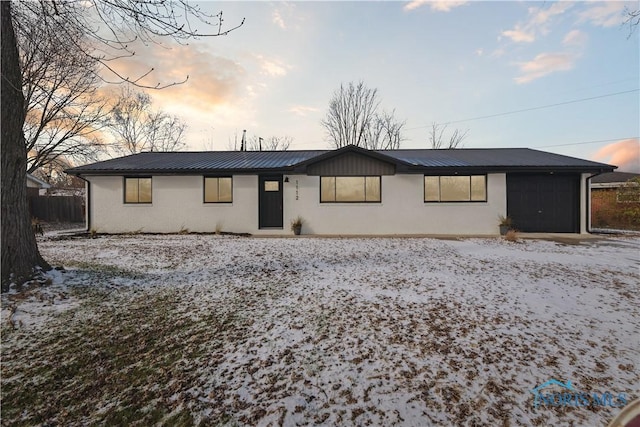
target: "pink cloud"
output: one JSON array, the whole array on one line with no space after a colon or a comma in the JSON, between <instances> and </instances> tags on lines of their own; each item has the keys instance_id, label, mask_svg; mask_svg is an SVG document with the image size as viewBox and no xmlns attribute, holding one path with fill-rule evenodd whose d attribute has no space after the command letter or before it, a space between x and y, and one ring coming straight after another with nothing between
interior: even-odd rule
<instances>
[{"instance_id":1,"label":"pink cloud","mask_svg":"<svg viewBox=\"0 0 640 427\"><path fill-rule=\"evenodd\" d=\"M593 160L610 164L617 166L619 171L640 173L640 139L636 138L632 138L612 143L607 145L599 149L596 153L591 156Z\"/></svg>"},{"instance_id":2,"label":"pink cloud","mask_svg":"<svg viewBox=\"0 0 640 427\"><path fill-rule=\"evenodd\" d=\"M514 79L519 84L527 83L557 71L567 71L572 69L577 58L575 55L564 53L543 53L536 56L533 60L517 64L522 74Z\"/></svg>"},{"instance_id":3,"label":"pink cloud","mask_svg":"<svg viewBox=\"0 0 640 427\"><path fill-rule=\"evenodd\" d=\"M625 18L624 13L626 2L610 1L606 2L588 2L589 7L584 11L579 14L580 18L580 22L589 22L596 26L607 27L613 27L622 24Z\"/></svg>"},{"instance_id":4,"label":"pink cloud","mask_svg":"<svg viewBox=\"0 0 640 427\"><path fill-rule=\"evenodd\" d=\"M547 35L550 31L549 26L552 19L556 16L561 15L571 8L572 4L568 2L557 2L546 8L529 7L528 11L529 19L524 23L516 24L513 29L504 31L501 34L516 43L531 43L535 41L538 34Z\"/></svg>"},{"instance_id":5,"label":"pink cloud","mask_svg":"<svg viewBox=\"0 0 640 427\"><path fill-rule=\"evenodd\" d=\"M588 38L587 34L578 30L573 30L566 34L563 40L563 44L567 46L574 46L583 47L587 42Z\"/></svg>"},{"instance_id":6,"label":"pink cloud","mask_svg":"<svg viewBox=\"0 0 640 427\"><path fill-rule=\"evenodd\" d=\"M416 9L424 5L430 5L431 10L435 11L444 12L448 12L457 7L464 5L468 3L468 1L464 0L414 0L408 3L404 6L404 10L409 11Z\"/></svg>"},{"instance_id":7,"label":"pink cloud","mask_svg":"<svg viewBox=\"0 0 640 427\"><path fill-rule=\"evenodd\" d=\"M158 102L171 104L184 103L200 109L210 109L218 105L225 104L237 97L242 89L242 82L246 73L243 67L233 60L216 55L193 44L187 45L172 44L168 47L153 45L137 49L135 56L117 61L112 66L123 76L133 80L143 75L153 67L153 71L138 83L149 86L165 85L175 82L182 82L188 77L187 82L166 89L149 92ZM106 74L107 79L114 79Z\"/></svg>"}]
</instances>

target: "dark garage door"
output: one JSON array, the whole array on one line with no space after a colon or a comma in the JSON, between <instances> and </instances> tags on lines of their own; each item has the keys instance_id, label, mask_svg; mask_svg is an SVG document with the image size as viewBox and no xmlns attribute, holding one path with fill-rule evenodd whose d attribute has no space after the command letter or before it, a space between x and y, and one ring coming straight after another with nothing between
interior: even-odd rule
<instances>
[{"instance_id":1,"label":"dark garage door","mask_svg":"<svg viewBox=\"0 0 640 427\"><path fill-rule=\"evenodd\" d=\"M579 175L557 175L553 174L539 175L519 175L507 174L507 213L512 218L515 229L525 232L579 232L579 198L580 179Z\"/></svg>"}]
</instances>

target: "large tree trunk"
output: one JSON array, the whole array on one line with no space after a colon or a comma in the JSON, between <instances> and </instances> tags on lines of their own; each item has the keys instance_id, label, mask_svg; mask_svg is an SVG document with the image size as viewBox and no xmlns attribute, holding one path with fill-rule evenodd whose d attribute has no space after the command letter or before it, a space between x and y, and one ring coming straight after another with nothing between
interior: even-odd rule
<instances>
[{"instance_id":1,"label":"large tree trunk","mask_svg":"<svg viewBox=\"0 0 640 427\"><path fill-rule=\"evenodd\" d=\"M11 1L0 1L1 35L1 175L1 274L2 292L7 291L11 282L21 283L32 276L38 267L45 270L51 269L41 256L38 250L29 214L26 192L26 151L23 132L24 117L22 83L17 46L11 15Z\"/></svg>"}]
</instances>

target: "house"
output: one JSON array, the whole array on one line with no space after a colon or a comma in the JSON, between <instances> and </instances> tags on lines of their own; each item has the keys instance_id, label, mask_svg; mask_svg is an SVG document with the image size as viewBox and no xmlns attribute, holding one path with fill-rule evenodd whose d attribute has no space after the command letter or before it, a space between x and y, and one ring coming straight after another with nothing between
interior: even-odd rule
<instances>
[{"instance_id":1,"label":"house","mask_svg":"<svg viewBox=\"0 0 640 427\"><path fill-rule=\"evenodd\" d=\"M28 196L34 196L45 195L47 190L51 187L51 185L43 181L28 173L26 175L26 180L27 192Z\"/></svg>"},{"instance_id":2,"label":"house","mask_svg":"<svg viewBox=\"0 0 640 427\"><path fill-rule=\"evenodd\" d=\"M430 150L426 149L382 150L376 151L349 146L334 150L236 152L146 152L73 168L65 171L87 180L87 228L106 233L139 232L211 232L218 230L256 234L291 234L289 224L293 218L300 216L304 219L303 234L356 235L428 234L439 235L494 235L498 233L498 216L510 215L517 229L527 232L553 232L586 233L588 229L589 196L588 181L593 175L613 171L614 166L536 150L519 148Z\"/></svg>"},{"instance_id":3,"label":"house","mask_svg":"<svg viewBox=\"0 0 640 427\"><path fill-rule=\"evenodd\" d=\"M590 183L592 203L591 207L592 227L597 228L612 228L617 229L640 230L640 174L623 172L609 172L594 177Z\"/></svg>"},{"instance_id":4,"label":"house","mask_svg":"<svg viewBox=\"0 0 640 427\"><path fill-rule=\"evenodd\" d=\"M628 181L636 178L640 178L640 174L635 173L621 172L609 172L598 175L591 180L591 188L592 194L599 191L604 190L617 189L624 186Z\"/></svg>"}]
</instances>

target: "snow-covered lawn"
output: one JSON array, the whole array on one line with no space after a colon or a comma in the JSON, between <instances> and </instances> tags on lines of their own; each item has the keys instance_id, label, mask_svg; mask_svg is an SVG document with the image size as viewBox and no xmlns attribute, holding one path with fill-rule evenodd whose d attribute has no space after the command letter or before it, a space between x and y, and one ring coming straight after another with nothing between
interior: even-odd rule
<instances>
[{"instance_id":1,"label":"snow-covered lawn","mask_svg":"<svg viewBox=\"0 0 640 427\"><path fill-rule=\"evenodd\" d=\"M550 379L571 383L578 392L625 394L628 401L640 396L640 296L640 237L623 237L568 245L547 241L511 243L498 239L439 240L419 238L246 238L210 235L135 235L66 240L42 239L39 246L44 257L67 270L51 272L53 284L29 286L2 297L2 424L85 425L89 424L190 425L438 425L605 425L620 409L608 407L534 407L532 389Z\"/></svg>"}]
</instances>

